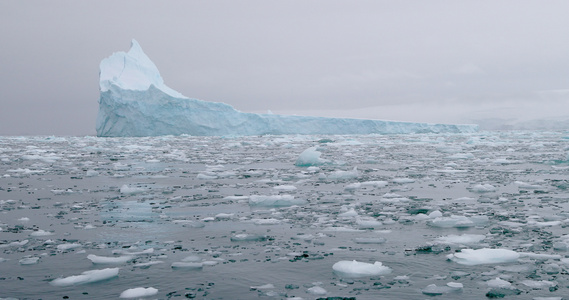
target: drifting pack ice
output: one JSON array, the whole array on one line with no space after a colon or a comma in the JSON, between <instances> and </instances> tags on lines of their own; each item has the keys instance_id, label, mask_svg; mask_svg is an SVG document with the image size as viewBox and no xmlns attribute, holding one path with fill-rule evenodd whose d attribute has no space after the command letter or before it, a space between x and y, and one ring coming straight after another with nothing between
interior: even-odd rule
<instances>
[{"instance_id":1,"label":"drifting pack ice","mask_svg":"<svg viewBox=\"0 0 569 300\"><path fill-rule=\"evenodd\" d=\"M165 85L164 81L155 65L146 55L136 41L132 39L132 44L128 53L118 52L103 60L100 65L100 91L99 110L96 125L97 135L109 137L131 137L173 135L219 136L268 135L295 134L391 134L416 133L467 133L477 131L478 125L459 125L418 123L360 119L331 118L249 113L241 112L224 103L210 102L188 98Z\"/></svg>"}]
</instances>

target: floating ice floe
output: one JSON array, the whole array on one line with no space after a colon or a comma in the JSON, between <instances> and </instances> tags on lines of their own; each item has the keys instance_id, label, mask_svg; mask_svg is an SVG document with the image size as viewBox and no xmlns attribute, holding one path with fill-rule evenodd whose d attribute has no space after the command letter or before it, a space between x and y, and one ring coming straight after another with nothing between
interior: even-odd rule
<instances>
[{"instance_id":1,"label":"floating ice floe","mask_svg":"<svg viewBox=\"0 0 569 300\"><path fill-rule=\"evenodd\" d=\"M473 216L469 217L463 216L457 216L453 215L448 217L437 217L434 219L429 221L428 225L435 227L448 228L464 228L484 225L488 222L488 218L485 216Z\"/></svg>"},{"instance_id":2,"label":"floating ice floe","mask_svg":"<svg viewBox=\"0 0 569 300\"><path fill-rule=\"evenodd\" d=\"M463 291L463 284L455 282L450 282L443 286L438 286L435 284L431 284L426 287L422 289L422 293L426 295L433 296L441 295L451 293L458 293Z\"/></svg>"},{"instance_id":3,"label":"floating ice floe","mask_svg":"<svg viewBox=\"0 0 569 300\"><path fill-rule=\"evenodd\" d=\"M485 193L494 192L496 191L496 187L490 184L478 184L471 187L471 191L473 192L480 193Z\"/></svg>"},{"instance_id":4,"label":"floating ice floe","mask_svg":"<svg viewBox=\"0 0 569 300\"><path fill-rule=\"evenodd\" d=\"M49 236L54 234L51 232L40 229L31 233L30 234L31 237L36 237Z\"/></svg>"},{"instance_id":5,"label":"floating ice floe","mask_svg":"<svg viewBox=\"0 0 569 300\"><path fill-rule=\"evenodd\" d=\"M24 258L19 260L19 263L22 265L28 265L37 264L39 260L39 257L26 257Z\"/></svg>"},{"instance_id":6,"label":"floating ice floe","mask_svg":"<svg viewBox=\"0 0 569 300\"><path fill-rule=\"evenodd\" d=\"M120 189L120 193L123 194L130 194L130 195L134 194L143 193L145 190L143 188L135 187L131 187L125 184Z\"/></svg>"},{"instance_id":7,"label":"floating ice floe","mask_svg":"<svg viewBox=\"0 0 569 300\"><path fill-rule=\"evenodd\" d=\"M450 235L437 238L434 242L438 244L448 244L467 245L471 245L480 243L480 242L486 238L486 236L484 235L472 234L465 234L461 235Z\"/></svg>"},{"instance_id":8,"label":"floating ice floe","mask_svg":"<svg viewBox=\"0 0 569 300\"><path fill-rule=\"evenodd\" d=\"M328 161L324 159L320 158L320 157L322 153L321 152L317 150L317 147L310 147L302 152L297 159L295 163L296 166L302 167L306 167L322 165L328 163Z\"/></svg>"},{"instance_id":9,"label":"floating ice floe","mask_svg":"<svg viewBox=\"0 0 569 300\"><path fill-rule=\"evenodd\" d=\"M391 268L384 266L381 262L369 263L354 261L340 261L334 264L332 268L337 275L343 277L353 278L375 276L386 275L392 272Z\"/></svg>"},{"instance_id":10,"label":"floating ice floe","mask_svg":"<svg viewBox=\"0 0 569 300\"><path fill-rule=\"evenodd\" d=\"M544 280L537 281L533 280L524 280L520 282L522 284L533 289L542 289L547 288L554 287L558 285L557 282L555 282Z\"/></svg>"},{"instance_id":11,"label":"floating ice floe","mask_svg":"<svg viewBox=\"0 0 569 300\"><path fill-rule=\"evenodd\" d=\"M158 289L151 287L146 288L142 287L136 287L138 288L134 288L128 289L122 292L119 297L122 298L128 298L126 299L134 298L138 298L152 296L156 295L158 293Z\"/></svg>"},{"instance_id":12,"label":"floating ice floe","mask_svg":"<svg viewBox=\"0 0 569 300\"><path fill-rule=\"evenodd\" d=\"M323 288L319 286L315 286L307 289L307 293L314 295L326 295L327 293L327 291Z\"/></svg>"},{"instance_id":13,"label":"floating ice floe","mask_svg":"<svg viewBox=\"0 0 569 300\"><path fill-rule=\"evenodd\" d=\"M57 245L57 250L62 251L66 251L77 248L81 247L83 245L76 243L67 243L63 244Z\"/></svg>"},{"instance_id":14,"label":"floating ice floe","mask_svg":"<svg viewBox=\"0 0 569 300\"><path fill-rule=\"evenodd\" d=\"M494 264L509 263L516 262L521 255L517 252L506 249L495 249L483 248L478 250L470 249L463 249L459 252L447 255L448 259L460 264L467 265Z\"/></svg>"},{"instance_id":15,"label":"floating ice floe","mask_svg":"<svg viewBox=\"0 0 569 300\"><path fill-rule=\"evenodd\" d=\"M126 256L111 257L99 256L91 254L86 257L94 264L123 264L134 259L134 256L124 255Z\"/></svg>"},{"instance_id":16,"label":"floating ice floe","mask_svg":"<svg viewBox=\"0 0 569 300\"><path fill-rule=\"evenodd\" d=\"M241 233L239 234L235 234L231 236L230 240L235 242L239 242L243 241L247 242L252 241L263 241L267 239L267 237L263 235L252 234L246 233Z\"/></svg>"},{"instance_id":17,"label":"floating ice floe","mask_svg":"<svg viewBox=\"0 0 569 300\"><path fill-rule=\"evenodd\" d=\"M489 287L494 288L511 288L512 286L513 285L509 282L502 279L498 277L495 278L486 282Z\"/></svg>"},{"instance_id":18,"label":"floating ice floe","mask_svg":"<svg viewBox=\"0 0 569 300\"><path fill-rule=\"evenodd\" d=\"M303 205L307 203L306 200L300 199L295 199L295 197L291 195L253 195L249 197L249 206L262 206L279 207L283 207L295 205Z\"/></svg>"},{"instance_id":19,"label":"floating ice floe","mask_svg":"<svg viewBox=\"0 0 569 300\"><path fill-rule=\"evenodd\" d=\"M107 269L85 271L80 275L76 275L62 278L58 278L51 281L50 284L54 286L58 286L63 287L67 286L83 284L90 283L107 280L118 276L119 268L105 268Z\"/></svg>"}]
</instances>

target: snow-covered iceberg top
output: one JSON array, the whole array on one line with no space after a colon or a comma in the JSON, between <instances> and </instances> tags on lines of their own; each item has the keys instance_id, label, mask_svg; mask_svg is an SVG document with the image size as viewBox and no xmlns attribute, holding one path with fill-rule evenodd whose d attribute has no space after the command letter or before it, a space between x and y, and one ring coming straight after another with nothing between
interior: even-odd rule
<instances>
[{"instance_id":1,"label":"snow-covered iceberg top","mask_svg":"<svg viewBox=\"0 0 569 300\"><path fill-rule=\"evenodd\" d=\"M478 131L478 125L433 124L374 120L313 117L243 113L224 103L210 102L188 98L165 85L156 66L146 55L138 43L133 39L131 49L127 52L118 52L103 60L100 65L100 89L99 110L96 127L97 136L149 136L172 135L225 136L299 134L395 134L418 133L468 133Z\"/></svg>"},{"instance_id":2,"label":"snow-covered iceberg top","mask_svg":"<svg viewBox=\"0 0 569 300\"><path fill-rule=\"evenodd\" d=\"M121 51L114 53L109 57L101 61L100 66L100 91L103 92L109 91L113 85L123 90L143 91L147 91L151 85L168 95L179 98L186 98L181 94L165 85L163 80L156 66L144 52L138 42L133 39L131 43L131 49L126 53Z\"/></svg>"}]
</instances>

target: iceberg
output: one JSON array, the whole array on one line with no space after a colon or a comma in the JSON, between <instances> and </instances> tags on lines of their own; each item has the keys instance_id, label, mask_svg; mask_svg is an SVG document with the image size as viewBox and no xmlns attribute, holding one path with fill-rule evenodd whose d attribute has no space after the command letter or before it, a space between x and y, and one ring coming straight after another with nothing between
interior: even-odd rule
<instances>
[{"instance_id":1,"label":"iceberg","mask_svg":"<svg viewBox=\"0 0 569 300\"><path fill-rule=\"evenodd\" d=\"M292 134L395 134L418 133L469 133L478 131L478 125L466 124L462 125L419 123L361 119L333 118L286 115L243 113L224 103L203 101L189 98L166 86L155 64L150 60L136 40L132 40L132 45L128 52L117 52L100 62L100 89L99 110L96 122L97 135L104 137L132 137L174 135L217 136L273 135Z\"/></svg>"}]
</instances>

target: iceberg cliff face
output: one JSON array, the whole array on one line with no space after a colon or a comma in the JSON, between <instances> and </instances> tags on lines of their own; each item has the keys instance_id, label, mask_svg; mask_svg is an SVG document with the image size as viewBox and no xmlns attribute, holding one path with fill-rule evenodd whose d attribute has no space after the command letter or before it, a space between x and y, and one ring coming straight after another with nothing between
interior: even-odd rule
<instances>
[{"instance_id":1,"label":"iceberg cliff face","mask_svg":"<svg viewBox=\"0 0 569 300\"><path fill-rule=\"evenodd\" d=\"M146 56L137 42L133 40L129 53L118 52L103 60L100 65L100 91L99 110L96 127L97 135L108 137L178 135L184 134L201 136L289 134L374 134L429 133L465 133L477 131L478 125L460 125L419 123L355 119L332 118L243 113L224 103L209 102L188 98L165 85L154 63Z\"/></svg>"}]
</instances>

